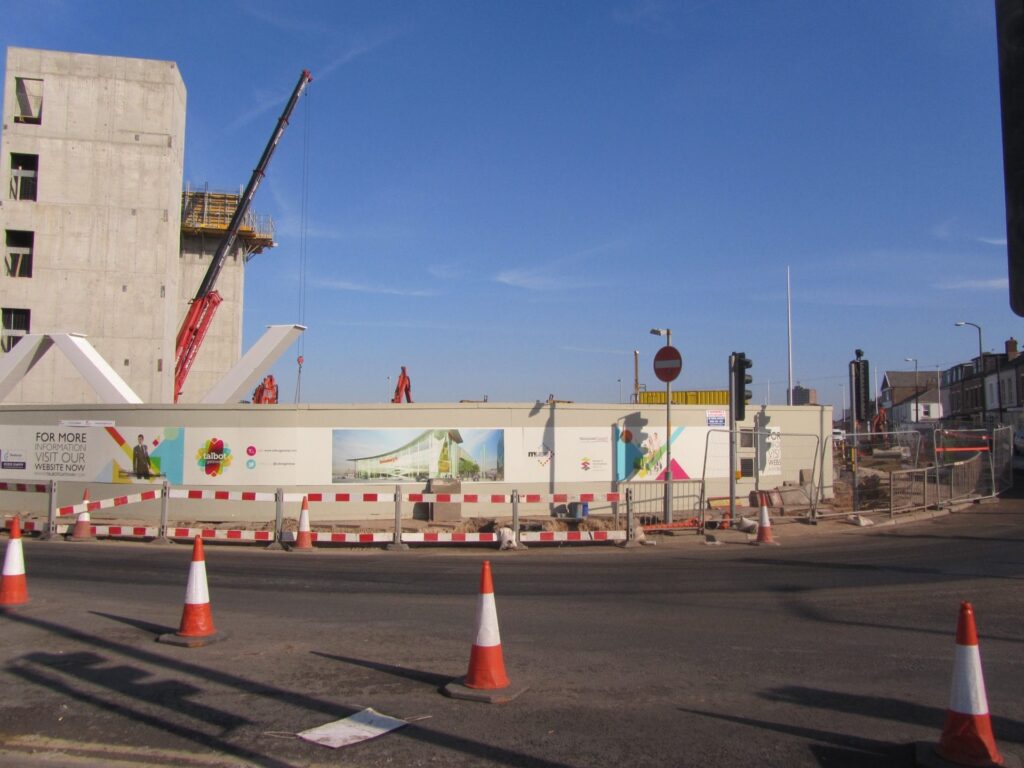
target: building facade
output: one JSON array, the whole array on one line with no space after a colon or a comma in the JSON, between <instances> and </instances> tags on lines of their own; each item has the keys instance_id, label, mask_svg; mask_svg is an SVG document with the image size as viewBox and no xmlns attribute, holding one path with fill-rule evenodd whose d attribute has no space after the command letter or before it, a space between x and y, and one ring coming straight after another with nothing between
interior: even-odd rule
<instances>
[{"instance_id":1,"label":"building facade","mask_svg":"<svg viewBox=\"0 0 1024 768\"><path fill-rule=\"evenodd\" d=\"M4 263L0 279L0 354L6 353L26 333L83 332L89 341L144 402L173 403L176 335L190 301L201 280L227 222L186 226L182 213L195 201L182 192L187 89L174 62L13 48L7 50L0 152L7 187L0 196L0 223L4 238ZM217 286L224 298L182 393L182 402L197 402L240 357L244 261L247 256L272 242L272 232L257 243L243 231L236 252L230 255ZM52 349L6 399L4 403L97 403L97 397L68 361Z\"/></svg>"}]
</instances>

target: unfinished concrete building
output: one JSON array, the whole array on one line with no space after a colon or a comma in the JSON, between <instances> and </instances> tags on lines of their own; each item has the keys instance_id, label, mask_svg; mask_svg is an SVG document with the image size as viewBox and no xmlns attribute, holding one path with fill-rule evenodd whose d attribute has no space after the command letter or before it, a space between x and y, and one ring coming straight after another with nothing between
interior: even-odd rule
<instances>
[{"instance_id":1,"label":"unfinished concrete building","mask_svg":"<svg viewBox=\"0 0 1024 768\"><path fill-rule=\"evenodd\" d=\"M0 222L5 240L5 260L0 276L0 354L8 352L23 334L65 331L83 333L144 402L167 403L174 401L175 338L180 324L232 212L238 196L183 191L186 90L176 63L17 48L8 48L4 85L3 128L0 149L8 186L0 201ZM273 243L269 223L254 217L222 272L218 287L224 299L179 400L194 403L240 358L244 258ZM69 363L51 351L3 402L8 403L93 403L98 398Z\"/></svg>"}]
</instances>

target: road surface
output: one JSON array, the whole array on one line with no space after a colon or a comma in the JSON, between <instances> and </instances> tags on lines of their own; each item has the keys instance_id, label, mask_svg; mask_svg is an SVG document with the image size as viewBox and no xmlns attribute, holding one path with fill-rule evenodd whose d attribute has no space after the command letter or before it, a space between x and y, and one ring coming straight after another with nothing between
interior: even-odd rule
<instances>
[{"instance_id":1,"label":"road surface","mask_svg":"<svg viewBox=\"0 0 1024 768\"><path fill-rule=\"evenodd\" d=\"M25 541L30 605L0 616L0 765L351 766L820 766L911 766L913 741L938 739L949 695L959 601L974 603L995 733L1002 748L1024 755L1024 547L1024 501L1012 499L949 516L883 530L832 526L775 525L776 547L754 547L736 539L712 548L687 535L631 551L602 546L507 553L485 550L270 552L234 546L207 546L207 568L214 621L229 639L201 649L178 648L153 641L180 621L191 548L114 542L78 543ZM438 688L465 673L474 636L481 560L492 562L504 660L513 685L529 689L512 703L492 705L449 699ZM398 731L337 751L296 739L294 734L367 708L415 722Z\"/></svg>"}]
</instances>

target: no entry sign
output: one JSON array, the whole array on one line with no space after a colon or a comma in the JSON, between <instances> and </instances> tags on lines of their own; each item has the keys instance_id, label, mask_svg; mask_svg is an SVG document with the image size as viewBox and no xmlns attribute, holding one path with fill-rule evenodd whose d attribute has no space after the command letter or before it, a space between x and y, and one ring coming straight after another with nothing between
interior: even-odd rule
<instances>
[{"instance_id":1,"label":"no entry sign","mask_svg":"<svg viewBox=\"0 0 1024 768\"><path fill-rule=\"evenodd\" d=\"M665 382L670 382L675 380L681 371L682 367L682 361L680 352L674 347L666 345L657 352L654 358L654 372L658 379Z\"/></svg>"}]
</instances>

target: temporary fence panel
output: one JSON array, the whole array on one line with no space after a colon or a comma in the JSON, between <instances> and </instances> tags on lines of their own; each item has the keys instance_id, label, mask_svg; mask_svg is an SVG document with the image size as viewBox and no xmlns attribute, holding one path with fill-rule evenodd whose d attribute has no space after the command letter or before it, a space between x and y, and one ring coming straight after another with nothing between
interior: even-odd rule
<instances>
[{"instance_id":1,"label":"temporary fence panel","mask_svg":"<svg viewBox=\"0 0 1024 768\"><path fill-rule=\"evenodd\" d=\"M638 523L642 525L663 522L666 485L665 480L635 480L621 483L620 488L623 493L628 489L632 495L632 511ZM672 500L673 520L682 520L700 516L704 494L704 483L699 479L672 479Z\"/></svg>"}]
</instances>

